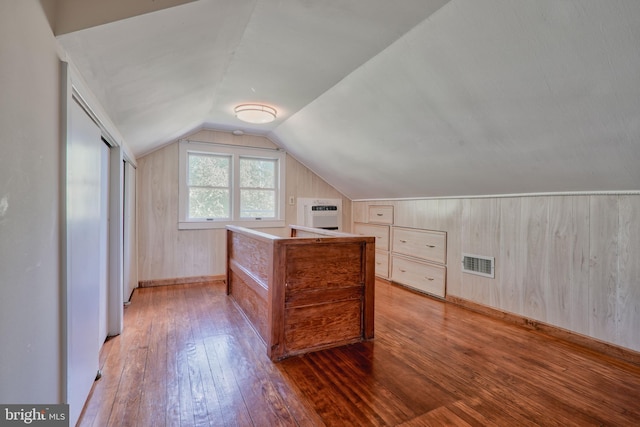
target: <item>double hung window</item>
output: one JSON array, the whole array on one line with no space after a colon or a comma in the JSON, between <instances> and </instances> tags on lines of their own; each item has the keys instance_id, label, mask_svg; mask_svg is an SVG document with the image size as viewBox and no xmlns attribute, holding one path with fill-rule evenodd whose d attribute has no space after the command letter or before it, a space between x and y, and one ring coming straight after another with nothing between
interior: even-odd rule
<instances>
[{"instance_id":1,"label":"double hung window","mask_svg":"<svg viewBox=\"0 0 640 427\"><path fill-rule=\"evenodd\" d=\"M181 141L180 145L179 228L183 229L206 228L221 228L229 224L257 227L275 227L284 226L284 196L283 192L285 155L282 151L267 149L252 148Z\"/></svg>"}]
</instances>

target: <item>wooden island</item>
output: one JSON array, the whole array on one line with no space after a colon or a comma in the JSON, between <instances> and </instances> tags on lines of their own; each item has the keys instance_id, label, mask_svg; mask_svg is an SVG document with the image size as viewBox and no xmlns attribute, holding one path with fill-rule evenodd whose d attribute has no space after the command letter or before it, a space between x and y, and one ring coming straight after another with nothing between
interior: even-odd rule
<instances>
[{"instance_id":1,"label":"wooden island","mask_svg":"<svg viewBox=\"0 0 640 427\"><path fill-rule=\"evenodd\" d=\"M241 227L227 226L227 294L232 297L265 344L268 356L275 361L294 355L336 346L372 339L374 335L374 275L375 237L363 236L291 225L291 237L284 238Z\"/></svg>"}]
</instances>

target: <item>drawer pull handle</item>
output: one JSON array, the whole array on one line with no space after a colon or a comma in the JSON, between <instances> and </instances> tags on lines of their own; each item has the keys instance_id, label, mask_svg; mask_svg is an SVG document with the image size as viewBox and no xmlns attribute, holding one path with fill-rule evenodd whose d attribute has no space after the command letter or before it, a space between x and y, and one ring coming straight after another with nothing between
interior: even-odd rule
<instances>
[{"instance_id":1,"label":"drawer pull handle","mask_svg":"<svg viewBox=\"0 0 640 427\"><path fill-rule=\"evenodd\" d=\"M434 278L430 277L424 277L428 280L431 281L436 280Z\"/></svg>"},{"instance_id":2,"label":"drawer pull handle","mask_svg":"<svg viewBox=\"0 0 640 427\"><path fill-rule=\"evenodd\" d=\"M381 216L383 216L383 213L377 213L376 215L380 217Z\"/></svg>"},{"instance_id":3,"label":"drawer pull handle","mask_svg":"<svg viewBox=\"0 0 640 427\"><path fill-rule=\"evenodd\" d=\"M408 240L404 240L400 239L401 244L402 243L406 243L407 241Z\"/></svg>"},{"instance_id":4,"label":"drawer pull handle","mask_svg":"<svg viewBox=\"0 0 640 427\"><path fill-rule=\"evenodd\" d=\"M407 270L401 269L400 268L400 272L405 273L406 271Z\"/></svg>"},{"instance_id":5,"label":"drawer pull handle","mask_svg":"<svg viewBox=\"0 0 640 427\"><path fill-rule=\"evenodd\" d=\"M437 246L433 245L426 244L425 246L430 248L434 248Z\"/></svg>"}]
</instances>

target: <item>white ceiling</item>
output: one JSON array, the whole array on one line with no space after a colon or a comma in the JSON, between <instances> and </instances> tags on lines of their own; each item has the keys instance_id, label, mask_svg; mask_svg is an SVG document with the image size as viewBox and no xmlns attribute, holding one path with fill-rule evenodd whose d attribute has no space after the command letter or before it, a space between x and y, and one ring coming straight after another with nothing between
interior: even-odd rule
<instances>
[{"instance_id":1,"label":"white ceiling","mask_svg":"<svg viewBox=\"0 0 640 427\"><path fill-rule=\"evenodd\" d=\"M61 35L59 40L137 157L202 127L244 131L266 135L351 199L450 196L578 191L640 190L640 3L636 0L405 0L393 3L387 0L200 0ZM278 120L268 125L248 126L234 117L233 106L246 102L264 102L278 109Z\"/></svg>"}]
</instances>

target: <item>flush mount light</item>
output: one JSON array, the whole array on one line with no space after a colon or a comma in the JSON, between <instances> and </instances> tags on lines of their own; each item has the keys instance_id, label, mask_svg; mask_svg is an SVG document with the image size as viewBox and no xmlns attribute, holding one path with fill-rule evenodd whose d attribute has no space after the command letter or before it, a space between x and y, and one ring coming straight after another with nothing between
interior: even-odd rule
<instances>
[{"instance_id":1,"label":"flush mount light","mask_svg":"<svg viewBox=\"0 0 640 427\"><path fill-rule=\"evenodd\" d=\"M235 107L235 111L236 117L243 121L250 123L261 124L272 122L276 117L277 112L274 108L260 104L242 104Z\"/></svg>"}]
</instances>

